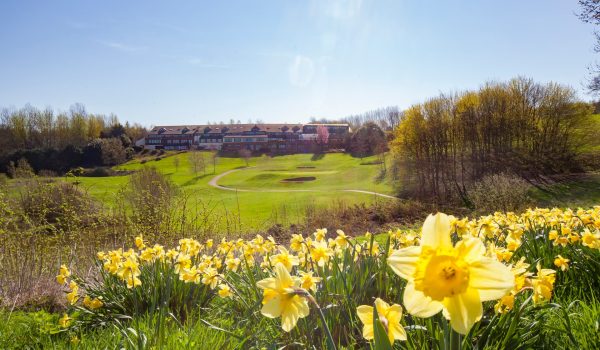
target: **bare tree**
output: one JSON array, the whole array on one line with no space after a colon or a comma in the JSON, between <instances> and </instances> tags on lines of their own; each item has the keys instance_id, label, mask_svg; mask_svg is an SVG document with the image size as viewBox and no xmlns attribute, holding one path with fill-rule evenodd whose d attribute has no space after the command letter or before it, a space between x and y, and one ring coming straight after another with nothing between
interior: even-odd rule
<instances>
[{"instance_id":1,"label":"bare tree","mask_svg":"<svg viewBox=\"0 0 600 350\"><path fill-rule=\"evenodd\" d=\"M252 154L250 150L243 148L238 151L239 156L245 160L246 166L248 166L251 155Z\"/></svg>"},{"instance_id":2,"label":"bare tree","mask_svg":"<svg viewBox=\"0 0 600 350\"><path fill-rule=\"evenodd\" d=\"M213 166L213 174L217 173L216 172L216 166L218 158L218 154L219 154L217 150L212 150L211 153L212 162Z\"/></svg>"},{"instance_id":3,"label":"bare tree","mask_svg":"<svg viewBox=\"0 0 600 350\"><path fill-rule=\"evenodd\" d=\"M175 168L175 171L177 174L178 170L180 164L180 160L178 156L177 155L173 157L173 164Z\"/></svg>"},{"instance_id":4,"label":"bare tree","mask_svg":"<svg viewBox=\"0 0 600 350\"><path fill-rule=\"evenodd\" d=\"M189 160L190 166L192 170L196 175L201 171L205 174L206 174L206 165L204 155L199 151L193 151L189 152Z\"/></svg>"},{"instance_id":5,"label":"bare tree","mask_svg":"<svg viewBox=\"0 0 600 350\"><path fill-rule=\"evenodd\" d=\"M592 24L592 25L596 26L600 25L600 0L579 0L579 4L581 7L581 12L579 12L578 16L583 22ZM593 93L598 94L600 93L600 64L593 64L588 69L590 74L590 78L587 84L588 90ZM600 33L598 30L594 30L594 34L596 42L594 46L594 51L600 54Z\"/></svg>"}]
</instances>

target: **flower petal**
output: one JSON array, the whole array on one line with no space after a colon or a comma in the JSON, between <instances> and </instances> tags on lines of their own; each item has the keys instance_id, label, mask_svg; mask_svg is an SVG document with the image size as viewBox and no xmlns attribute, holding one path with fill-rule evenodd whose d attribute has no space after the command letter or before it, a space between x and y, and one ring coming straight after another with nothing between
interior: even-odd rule
<instances>
[{"instance_id":1,"label":"flower petal","mask_svg":"<svg viewBox=\"0 0 600 350\"><path fill-rule=\"evenodd\" d=\"M383 316L385 317L388 309L390 307L388 303L379 298L376 298L375 302L375 306L377 309L378 315Z\"/></svg>"},{"instance_id":2,"label":"flower petal","mask_svg":"<svg viewBox=\"0 0 600 350\"><path fill-rule=\"evenodd\" d=\"M268 300L263 306L261 310L261 313L265 316L271 318L275 318L279 317L282 313L281 301L281 297L282 296L278 295Z\"/></svg>"},{"instance_id":3,"label":"flower petal","mask_svg":"<svg viewBox=\"0 0 600 350\"><path fill-rule=\"evenodd\" d=\"M277 287L275 278L271 277L269 277L257 282L257 287L261 288L262 289L276 289L276 287Z\"/></svg>"},{"instance_id":4,"label":"flower petal","mask_svg":"<svg viewBox=\"0 0 600 350\"><path fill-rule=\"evenodd\" d=\"M470 278L469 287L478 290L481 301L486 301L498 299L507 294L510 290L514 288L515 282L515 278L509 267L492 258L486 257L469 266Z\"/></svg>"},{"instance_id":5,"label":"flower petal","mask_svg":"<svg viewBox=\"0 0 600 350\"><path fill-rule=\"evenodd\" d=\"M286 303L286 307L283 308L281 316L282 318L282 327L284 331L289 332L296 326L298 319L308 316L309 312L307 301L302 297L295 295Z\"/></svg>"},{"instance_id":6,"label":"flower petal","mask_svg":"<svg viewBox=\"0 0 600 350\"><path fill-rule=\"evenodd\" d=\"M362 305L357 308L357 313L359 318L364 325L373 324L373 307L366 305Z\"/></svg>"},{"instance_id":7,"label":"flower petal","mask_svg":"<svg viewBox=\"0 0 600 350\"><path fill-rule=\"evenodd\" d=\"M463 293L457 294L452 297L445 298L443 302L445 310L444 314L449 317L452 328L457 332L461 334L467 334L475 322L479 321L481 318L483 313L483 309L479 294L476 289L470 288Z\"/></svg>"},{"instance_id":8,"label":"flower petal","mask_svg":"<svg viewBox=\"0 0 600 350\"><path fill-rule=\"evenodd\" d=\"M278 283L280 288L286 288L290 287L294 285L294 282L289 273L287 269L283 264L279 262L275 266L275 271L277 278L276 277L277 283Z\"/></svg>"},{"instance_id":9,"label":"flower petal","mask_svg":"<svg viewBox=\"0 0 600 350\"><path fill-rule=\"evenodd\" d=\"M363 330L363 337L367 340L372 340L374 337L374 329L373 324L368 324L370 325L364 325Z\"/></svg>"},{"instance_id":10,"label":"flower petal","mask_svg":"<svg viewBox=\"0 0 600 350\"><path fill-rule=\"evenodd\" d=\"M403 298L404 304L407 311L409 313L412 315L423 318L427 318L432 316L438 313L442 310L443 306L441 302L435 301L429 297L426 296L420 291L415 290L414 283L409 282L405 288Z\"/></svg>"},{"instance_id":11,"label":"flower petal","mask_svg":"<svg viewBox=\"0 0 600 350\"><path fill-rule=\"evenodd\" d=\"M401 277L405 279L410 279L413 277L421 251L421 247L417 246L413 246L394 251L387 259L388 264L395 273Z\"/></svg>"},{"instance_id":12,"label":"flower petal","mask_svg":"<svg viewBox=\"0 0 600 350\"><path fill-rule=\"evenodd\" d=\"M388 333L389 339L391 344L393 344L395 339L396 340L407 340L407 336L406 332L403 327L399 324L390 324L389 326Z\"/></svg>"},{"instance_id":13,"label":"flower petal","mask_svg":"<svg viewBox=\"0 0 600 350\"><path fill-rule=\"evenodd\" d=\"M485 246L482 241L478 238L465 238L456 244L456 249L458 250L458 254L468 263L476 262L485 256L486 250Z\"/></svg>"},{"instance_id":14,"label":"flower petal","mask_svg":"<svg viewBox=\"0 0 600 350\"><path fill-rule=\"evenodd\" d=\"M429 246L433 248L444 247L451 247L452 244L450 236L451 230L451 222L449 217L445 214L441 213L436 213L438 214L428 216L425 221L422 228L421 246Z\"/></svg>"}]
</instances>

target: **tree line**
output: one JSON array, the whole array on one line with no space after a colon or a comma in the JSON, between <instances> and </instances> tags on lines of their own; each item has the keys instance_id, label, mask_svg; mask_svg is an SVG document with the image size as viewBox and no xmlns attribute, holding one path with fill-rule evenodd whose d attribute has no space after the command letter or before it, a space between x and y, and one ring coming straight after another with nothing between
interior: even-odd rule
<instances>
[{"instance_id":1,"label":"tree line","mask_svg":"<svg viewBox=\"0 0 600 350\"><path fill-rule=\"evenodd\" d=\"M571 88L554 83L540 84L526 78L519 78L506 82L491 82L484 85L478 90L449 95L441 95L407 109L394 133L395 138L391 146L396 157L395 173L404 194L415 197L445 201L459 198L468 201L468 191L471 184L489 174L509 172L531 179L543 175L576 170L578 151L583 142L581 134L587 116L592 113L593 107L577 99L575 91Z\"/></svg>"},{"instance_id":2,"label":"tree line","mask_svg":"<svg viewBox=\"0 0 600 350\"><path fill-rule=\"evenodd\" d=\"M108 115L88 113L83 105L75 104L66 112L58 112L50 108L40 109L27 105L19 109L11 108L0 108L0 172L6 172L23 158L30 164L34 171L47 170L63 173L74 167L84 166L89 167L119 164L132 156L135 141L145 136L146 132L145 128L138 124L121 123L115 114Z\"/></svg>"}]
</instances>

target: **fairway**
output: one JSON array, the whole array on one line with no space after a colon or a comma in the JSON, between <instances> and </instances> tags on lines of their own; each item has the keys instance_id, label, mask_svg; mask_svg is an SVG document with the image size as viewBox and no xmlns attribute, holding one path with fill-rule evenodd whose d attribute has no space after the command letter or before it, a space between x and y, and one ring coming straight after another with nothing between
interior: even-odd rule
<instances>
[{"instance_id":1,"label":"fairway","mask_svg":"<svg viewBox=\"0 0 600 350\"><path fill-rule=\"evenodd\" d=\"M239 216L237 224L241 229L252 230L266 229L275 223L286 224L293 224L303 216L307 206L323 207L342 202L346 204L371 203L375 201L388 201L392 199L381 196L393 194L392 187L387 181L375 182L381 166L375 163L374 157L360 159L344 154L334 153L316 157L310 154L303 154L275 157L255 157L250 159L247 168L244 160L237 158L218 158L213 172L213 164L209 153L204 153L206 164L206 172L193 173L188 161L188 153L169 154L157 162L152 157L143 162L138 159L114 168L120 170L138 170L145 166L154 167L167 176L190 198L190 211L201 207L208 208L216 215L222 216L221 225L224 230L227 223L224 215ZM80 177L66 181L76 181L93 196L109 207L115 207L119 191L127 184L129 176L99 177ZM298 177L314 177L315 181L299 182L282 182L283 180ZM221 174L225 175L218 180L218 185L227 187L227 190L214 187L209 184L211 180ZM365 191L361 192L348 192L348 190ZM379 195L365 192L375 192Z\"/></svg>"}]
</instances>

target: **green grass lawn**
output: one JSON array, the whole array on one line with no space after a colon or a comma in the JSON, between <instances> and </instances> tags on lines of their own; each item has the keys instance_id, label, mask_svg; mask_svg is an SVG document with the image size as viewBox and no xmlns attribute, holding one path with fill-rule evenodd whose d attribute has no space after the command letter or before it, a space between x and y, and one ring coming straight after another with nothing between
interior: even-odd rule
<instances>
[{"instance_id":1,"label":"green grass lawn","mask_svg":"<svg viewBox=\"0 0 600 350\"><path fill-rule=\"evenodd\" d=\"M542 190L537 188L531 192L531 195L539 207L588 207L600 204L600 173L591 173L574 177L568 180L553 184Z\"/></svg>"},{"instance_id":2,"label":"green grass lawn","mask_svg":"<svg viewBox=\"0 0 600 350\"><path fill-rule=\"evenodd\" d=\"M327 154L316 160L311 154L303 154L274 157L252 157L249 162L250 167L224 176L217 184L252 192L221 190L208 185L209 181L214 177L227 171L245 167L245 160L237 158L218 158L214 171L210 153L205 153L206 171L196 174L191 170L188 153L170 154L157 162L152 157L143 164L137 159L115 168L119 170L138 170L145 166L153 166L171 179L183 192L189 194L192 204L197 207L200 203L213 209L217 213L239 213L242 229L263 229L275 222L287 224L297 221L303 214L307 206L323 207L341 201L348 204L390 200L370 194L340 191L349 189L391 194L393 189L387 181L379 182L375 181L380 169L380 164L370 164L375 158L354 158L345 154ZM68 179L67 181L78 181L80 186L109 207L114 207L119 197L117 192L127 184L129 176L115 176L111 177L81 177ZM314 176L317 180L303 183L281 183L284 178ZM310 192L291 191L287 192L267 192L270 190L282 191L295 190L309 190Z\"/></svg>"}]
</instances>

